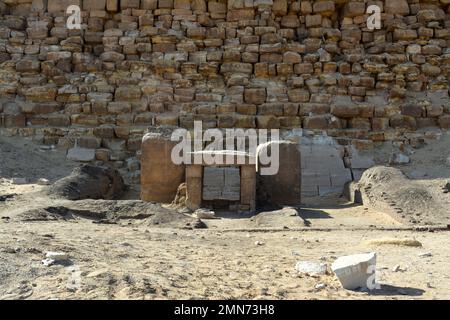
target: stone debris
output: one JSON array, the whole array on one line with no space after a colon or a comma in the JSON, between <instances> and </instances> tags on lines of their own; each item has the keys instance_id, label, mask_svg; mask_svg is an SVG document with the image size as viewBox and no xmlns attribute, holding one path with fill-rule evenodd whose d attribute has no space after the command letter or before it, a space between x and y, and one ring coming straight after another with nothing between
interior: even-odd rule
<instances>
[{"instance_id":1,"label":"stone debris","mask_svg":"<svg viewBox=\"0 0 450 320\"><path fill-rule=\"evenodd\" d=\"M39 180L38 178L37 184L40 185L49 185L51 184L49 180L44 178L40 178Z\"/></svg>"},{"instance_id":2,"label":"stone debris","mask_svg":"<svg viewBox=\"0 0 450 320\"><path fill-rule=\"evenodd\" d=\"M428 252L424 252L426 253L421 253L418 255L420 258L431 257L432 255L432 253Z\"/></svg>"},{"instance_id":3,"label":"stone debris","mask_svg":"<svg viewBox=\"0 0 450 320\"><path fill-rule=\"evenodd\" d=\"M408 269L404 268L403 268L399 265L397 265L392 268L392 272L404 272Z\"/></svg>"},{"instance_id":4,"label":"stone debris","mask_svg":"<svg viewBox=\"0 0 450 320\"><path fill-rule=\"evenodd\" d=\"M326 286L327 285L323 283L319 283L317 284L316 284L314 288L317 290L321 290L325 288Z\"/></svg>"},{"instance_id":5,"label":"stone debris","mask_svg":"<svg viewBox=\"0 0 450 320\"><path fill-rule=\"evenodd\" d=\"M406 164L410 163L410 157L402 153L393 153L390 158L389 162L391 163L389 164L400 165Z\"/></svg>"},{"instance_id":6,"label":"stone debris","mask_svg":"<svg viewBox=\"0 0 450 320\"><path fill-rule=\"evenodd\" d=\"M323 263L319 263L311 261L300 261L296 263L295 269L301 274L305 274L311 276L315 276L322 275L326 274L327 270L327 264Z\"/></svg>"},{"instance_id":7,"label":"stone debris","mask_svg":"<svg viewBox=\"0 0 450 320\"><path fill-rule=\"evenodd\" d=\"M354 290L359 288L366 289L372 289L370 286L369 281L375 272L376 264L376 255L375 251L370 253L366 253L339 257L339 258L335 260L331 266L332 271L334 272L344 288L350 290Z\"/></svg>"},{"instance_id":8,"label":"stone debris","mask_svg":"<svg viewBox=\"0 0 450 320\"><path fill-rule=\"evenodd\" d=\"M217 219L217 218L214 211L205 209L197 209L193 214L194 217L200 219Z\"/></svg>"},{"instance_id":9,"label":"stone debris","mask_svg":"<svg viewBox=\"0 0 450 320\"><path fill-rule=\"evenodd\" d=\"M50 266L56 263L63 263L68 261L69 259L68 255L66 253L62 252L53 252L49 251L51 252L47 252L45 256L45 259L42 260L42 264L45 266Z\"/></svg>"},{"instance_id":10,"label":"stone debris","mask_svg":"<svg viewBox=\"0 0 450 320\"><path fill-rule=\"evenodd\" d=\"M450 193L450 182L448 182L443 188L443 193Z\"/></svg>"},{"instance_id":11,"label":"stone debris","mask_svg":"<svg viewBox=\"0 0 450 320\"><path fill-rule=\"evenodd\" d=\"M50 251L46 253L46 258L55 260L56 261L66 260L68 259L68 255L66 253L62 252L52 252Z\"/></svg>"},{"instance_id":12,"label":"stone debris","mask_svg":"<svg viewBox=\"0 0 450 320\"><path fill-rule=\"evenodd\" d=\"M260 241L255 241L255 245L257 246L261 246L264 245L264 242Z\"/></svg>"}]
</instances>

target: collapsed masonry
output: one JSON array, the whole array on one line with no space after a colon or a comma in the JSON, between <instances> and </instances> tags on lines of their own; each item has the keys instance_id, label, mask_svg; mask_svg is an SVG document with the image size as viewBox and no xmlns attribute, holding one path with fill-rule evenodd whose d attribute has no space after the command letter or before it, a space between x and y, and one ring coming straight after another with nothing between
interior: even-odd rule
<instances>
[{"instance_id":1,"label":"collapsed masonry","mask_svg":"<svg viewBox=\"0 0 450 320\"><path fill-rule=\"evenodd\" d=\"M37 142L66 150L70 159L109 165L119 169L128 182L139 184L141 139L149 127L170 125L191 129L194 120L202 120L204 128L280 128L292 142L301 135L302 169L302 195L318 195L338 190L347 179L358 179L362 170L371 164L371 159L361 155L386 142L400 148L435 135L435 130L450 130L449 76L450 72L450 4L448 0L325 1L251 0L207 1L203 0L7 0L0 3L0 134L30 137ZM67 30L65 11L71 3L81 7L84 30ZM382 12L382 30L368 30L366 8L373 3L380 5Z\"/></svg>"}]
</instances>

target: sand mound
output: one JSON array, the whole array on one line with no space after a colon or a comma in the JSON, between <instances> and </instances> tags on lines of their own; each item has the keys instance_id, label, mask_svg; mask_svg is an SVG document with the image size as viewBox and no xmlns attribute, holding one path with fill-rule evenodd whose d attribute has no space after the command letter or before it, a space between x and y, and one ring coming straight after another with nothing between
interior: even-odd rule
<instances>
[{"instance_id":1,"label":"sand mound","mask_svg":"<svg viewBox=\"0 0 450 320\"><path fill-rule=\"evenodd\" d=\"M82 165L82 166L75 168L70 175L57 181L47 189L47 194L50 196L55 196L70 200L93 199L116 199L122 195L125 189L125 185L122 178L117 170L112 168L94 166L92 165Z\"/></svg>"},{"instance_id":2,"label":"sand mound","mask_svg":"<svg viewBox=\"0 0 450 320\"><path fill-rule=\"evenodd\" d=\"M450 198L444 189L440 180L435 181L429 180L412 180L407 177L397 168L380 166L376 166L365 171L360 181L355 187L361 195L361 199L364 205L389 214L401 222L426 225L445 224L450 224Z\"/></svg>"}]
</instances>

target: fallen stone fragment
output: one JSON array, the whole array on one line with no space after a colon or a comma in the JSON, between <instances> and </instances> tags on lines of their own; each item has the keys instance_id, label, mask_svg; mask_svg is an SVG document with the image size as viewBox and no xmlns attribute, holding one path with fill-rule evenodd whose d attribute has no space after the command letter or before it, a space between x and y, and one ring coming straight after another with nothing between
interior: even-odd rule
<instances>
[{"instance_id":1,"label":"fallen stone fragment","mask_svg":"<svg viewBox=\"0 0 450 320\"><path fill-rule=\"evenodd\" d=\"M406 164L410 163L410 159L407 155L400 153L393 153L390 158L389 162L391 163L389 164L398 164L396 165Z\"/></svg>"},{"instance_id":2,"label":"fallen stone fragment","mask_svg":"<svg viewBox=\"0 0 450 320\"><path fill-rule=\"evenodd\" d=\"M204 209L198 209L194 212L193 216L199 219L216 219L215 212L210 210Z\"/></svg>"},{"instance_id":3,"label":"fallen stone fragment","mask_svg":"<svg viewBox=\"0 0 450 320\"><path fill-rule=\"evenodd\" d=\"M366 253L339 257L332 265L331 268L338 278L344 288L350 290L354 290L359 288L366 289L374 289L374 280L371 284L370 280L375 278L373 276L375 272L376 260L376 255L375 251L370 253Z\"/></svg>"},{"instance_id":4,"label":"fallen stone fragment","mask_svg":"<svg viewBox=\"0 0 450 320\"><path fill-rule=\"evenodd\" d=\"M319 283L315 285L315 289L317 290L321 290L325 288L326 286L327 285L323 283Z\"/></svg>"},{"instance_id":5,"label":"fallen stone fragment","mask_svg":"<svg viewBox=\"0 0 450 320\"><path fill-rule=\"evenodd\" d=\"M445 183L447 184L443 187L443 192L445 193L449 193L450 191L450 181L449 183Z\"/></svg>"},{"instance_id":6,"label":"fallen stone fragment","mask_svg":"<svg viewBox=\"0 0 450 320\"><path fill-rule=\"evenodd\" d=\"M50 266L54 264L55 262L55 260L51 259L43 259L42 262L43 265L46 266Z\"/></svg>"},{"instance_id":7,"label":"fallen stone fragment","mask_svg":"<svg viewBox=\"0 0 450 320\"><path fill-rule=\"evenodd\" d=\"M374 239L365 241L364 244L369 246L372 245L378 246L379 245L394 245L403 246L416 247L420 247L422 246L421 242L418 241L414 239L410 239L406 238L402 239L390 238L383 238L379 239Z\"/></svg>"},{"instance_id":8,"label":"fallen stone fragment","mask_svg":"<svg viewBox=\"0 0 450 320\"><path fill-rule=\"evenodd\" d=\"M304 274L311 276L315 276L322 275L326 274L327 270L327 265L324 263L320 263L309 261L300 261L296 264L295 268L299 273Z\"/></svg>"},{"instance_id":9,"label":"fallen stone fragment","mask_svg":"<svg viewBox=\"0 0 450 320\"><path fill-rule=\"evenodd\" d=\"M191 222L186 223L184 229L190 229L188 230L197 229L204 229L209 227L200 219L195 219L197 220L191 223Z\"/></svg>"},{"instance_id":10,"label":"fallen stone fragment","mask_svg":"<svg viewBox=\"0 0 450 320\"><path fill-rule=\"evenodd\" d=\"M38 185L49 185L51 184L49 180L44 178L40 178L37 182Z\"/></svg>"},{"instance_id":11,"label":"fallen stone fragment","mask_svg":"<svg viewBox=\"0 0 450 320\"><path fill-rule=\"evenodd\" d=\"M255 241L255 245L258 246L264 245L264 243L260 241Z\"/></svg>"},{"instance_id":12,"label":"fallen stone fragment","mask_svg":"<svg viewBox=\"0 0 450 320\"><path fill-rule=\"evenodd\" d=\"M47 252L46 254L46 258L56 260L54 261L58 261L67 260L68 259L68 255L66 253L62 252Z\"/></svg>"},{"instance_id":13,"label":"fallen stone fragment","mask_svg":"<svg viewBox=\"0 0 450 320\"><path fill-rule=\"evenodd\" d=\"M47 252L45 257L46 258L42 260L43 265L46 266L50 266L56 263L59 263L64 262L68 260L68 256L66 253L62 252Z\"/></svg>"},{"instance_id":14,"label":"fallen stone fragment","mask_svg":"<svg viewBox=\"0 0 450 320\"><path fill-rule=\"evenodd\" d=\"M433 255L429 252L425 252L427 253L423 253L419 254L419 257L423 258L426 257L430 257Z\"/></svg>"}]
</instances>

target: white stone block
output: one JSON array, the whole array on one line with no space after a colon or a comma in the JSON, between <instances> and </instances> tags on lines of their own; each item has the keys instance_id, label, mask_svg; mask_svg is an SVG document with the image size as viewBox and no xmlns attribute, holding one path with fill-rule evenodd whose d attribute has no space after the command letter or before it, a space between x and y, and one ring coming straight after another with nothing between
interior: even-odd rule
<instances>
[{"instance_id":1,"label":"white stone block","mask_svg":"<svg viewBox=\"0 0 450 320\"><path fill-rule=\"evenodd\" d=\"M338 278L344 288L350 290L354 290L358 288L362 288L375 289L375 280L376 258L376 252L370 252L372 253L359 254L339 257L332 265L331 268Z\"/></svg>"}]
</instances>

